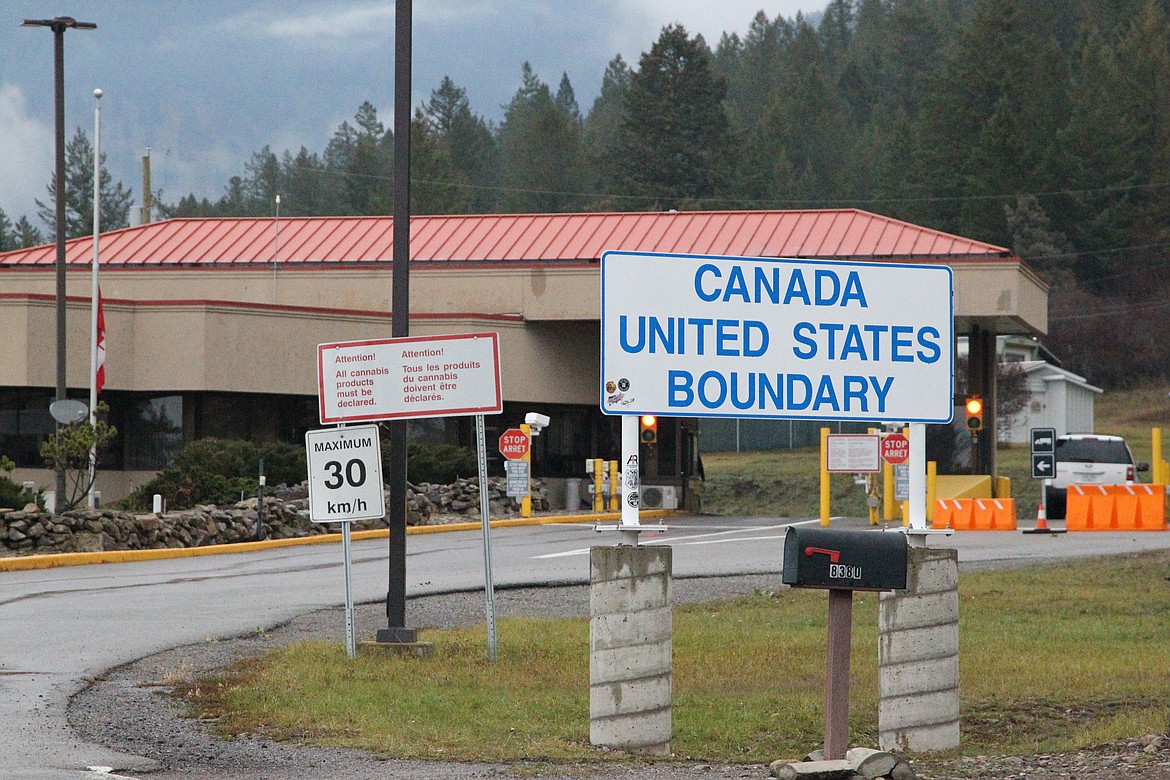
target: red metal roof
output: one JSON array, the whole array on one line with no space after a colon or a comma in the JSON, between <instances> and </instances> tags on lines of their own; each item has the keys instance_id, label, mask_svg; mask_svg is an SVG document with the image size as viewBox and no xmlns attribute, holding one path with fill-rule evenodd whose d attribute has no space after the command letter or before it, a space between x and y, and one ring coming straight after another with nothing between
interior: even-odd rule
<instances>
[{"instance_id":1,"label":"red metal roof","mask_svg":"<svg viewBox=\"0 0 1170 780\"><path fill-rule=\"evenodd\" d=\"M962 259L1010 259L1011 250L855 209L830 210L417 216L411 218L411 254L413 262L501 262L530 263L596 260L606 250L769 257L908 260L922 262ZM295 218L230 218L173 219L102 234L100 246L101 265L122 267L281 264L320 264L392 261L392 217L301 217ZM0 267L52 266L56 259L54 244L0 254ZM88 265L92 258L92 237L67 241L66 262L75 265Z\"/></svg>"}]
</instances>

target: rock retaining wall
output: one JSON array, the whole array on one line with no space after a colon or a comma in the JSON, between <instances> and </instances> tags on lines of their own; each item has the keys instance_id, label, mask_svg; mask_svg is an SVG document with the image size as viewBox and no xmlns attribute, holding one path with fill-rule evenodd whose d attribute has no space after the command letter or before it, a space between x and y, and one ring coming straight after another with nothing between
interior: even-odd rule
<instances>
[{"instance_id":1,"label":"rock retaining wall","mask_svg":"<svg viewBox=\"0 0 1170 780\"><path fill-rule=\"evenodd\" d=\"M228 506L203 506L161 514L128 512L109 509L78 509L54 516L30 503L22 509L0 508L0 555L194 547L256 540L258 498L253 497ZM451 485L408 485L408 525L423 525L476 520L480 517L479 480L461 479ZM264 499L263 538L293 538L336 532L338 528L310 522L307 493L304 487L290 488L281 486ZM492 518L516 517L520 509L517 500L506 496L506 479L489 477L489 504ZM548 509L542 482L533 480L533 511ZM387 527L384 519L352 523L353 531Z\"/></svg>"}]
</instances>

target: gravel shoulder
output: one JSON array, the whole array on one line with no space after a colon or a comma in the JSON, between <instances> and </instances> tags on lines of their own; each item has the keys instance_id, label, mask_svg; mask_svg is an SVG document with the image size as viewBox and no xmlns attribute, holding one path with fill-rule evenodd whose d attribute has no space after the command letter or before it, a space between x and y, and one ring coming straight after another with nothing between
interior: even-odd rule
<instances>
[{"instance_id":1,"label":"gravel shoulder","mask_svg":"<svg viewBox=\"0 0 1170 780\"><path fill-rule=\"evenodd\" d=\"M313 778L469 780L473 778L529 776L602 780L668 780L699 777L720 780L768 777L765 765L726 765L691 762L622 763L613 765L487 764L385 760L363 751L317 748L251 734L223 740L211 732L209 724L184 717L181 709L166 693L179 681L293 642L311 639L344 641L344 609L337 608L308 613L275 628L232 638L213 639L153 655L109 672L70 700L68 722L81 738L157 762L153 771L135 771L133 776L161 780L296 780ZM1170 777L1170 739L1153 736L1134 742L1069 753L1011 757L984 757L941 760L916 759L912 762L921 779L964 778L1015 780L1066 780L1070 778L1126 778L1130 780L1165 780ZM496 615L544 616L587 615L590 607L587 586L498 590L496 594ZM484 604L482 591L413 598L407 602L407 623L418 628L469 625L483 621ZM778 587L776 575L674 580L675 603L702 603ZM385 623L384 603L358 605L355 621L361 638Z\"/></svg>"}]
</instances>

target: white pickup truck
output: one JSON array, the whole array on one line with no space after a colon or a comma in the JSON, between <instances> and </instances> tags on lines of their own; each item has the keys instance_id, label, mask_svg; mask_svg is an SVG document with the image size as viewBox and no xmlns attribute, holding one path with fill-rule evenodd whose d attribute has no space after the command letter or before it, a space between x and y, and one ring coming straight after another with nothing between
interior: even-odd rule
<instances>
[{"instance_id":1,"label":"white pickup truck","mask_svg":"<svg viewBox=\"0 0 1170 780\"><path fill-rule=\"evenodd\" d=\"M1088 484L1111 485L1133 484L1136 480L1136 472L1149 471L1149 463L1134 464L1132 453L1123 438L1119 436L1095 434L1068 434L1057 438L1055 444L1055 477L1044 481L1046 514L1049 519L1060 519L1065 517L1067 487L1073 484Z\"/></svg>"}]
</instances>

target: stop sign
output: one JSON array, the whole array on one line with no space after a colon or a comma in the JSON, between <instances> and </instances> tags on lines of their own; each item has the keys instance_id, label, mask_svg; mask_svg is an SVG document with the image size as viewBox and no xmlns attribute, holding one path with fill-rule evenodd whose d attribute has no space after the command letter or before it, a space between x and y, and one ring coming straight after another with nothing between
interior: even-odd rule
<instances>
[{"instance_id":1,"label":"stop sign","mask_svg":"<svg viewBox=\"0 0 1170 780\"><path fill-rule=\"evenodd\" d=\"M898 433L894 433L888 435L882 440L880 450L881 457L888 463L895 465L906 463L909 457L909 440L905 435Z\"/></svg>"},{"instance_id":2,"label":"stop sign","mask_svg":"<svg viewBox=\"0 0 1170 780\"><path fill-rule=\"evenodd\" d=\"M506 459L513 460L523 459L529 452L529 438L523 431L517 428L511 428L504 432L499 438L499 451Z\"/></svg>"}]
</instances>

